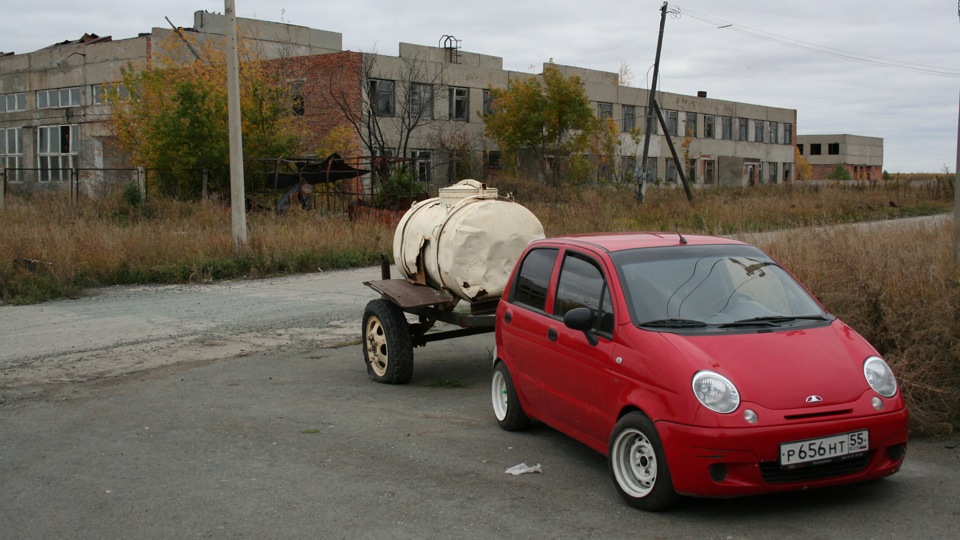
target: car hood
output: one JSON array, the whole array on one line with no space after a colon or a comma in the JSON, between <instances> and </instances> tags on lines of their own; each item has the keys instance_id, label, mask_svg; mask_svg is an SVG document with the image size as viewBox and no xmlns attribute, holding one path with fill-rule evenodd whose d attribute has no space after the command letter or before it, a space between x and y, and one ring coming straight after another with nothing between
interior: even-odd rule
<instances>
[{"instance_id":1,"label":"car hood","mask_svg":"<svg viewBox=\"0 0 960 540\"><path fill-rule=\"evenodd\" d=\"M851 402L859 398L869 387L863 374L862 365L867 357L877 353L861 336L839 320L835 320L829 325L811 328L768 332L694 336L673 334L662 334L690 364L692 377L694 372L705 369L713 370L727 377L736 385L742 401L755 403L765 408L778 410L841 404ZM818 396L823 400L813 403L806 402L809 396Z\"/></svg>"}]
</instances>

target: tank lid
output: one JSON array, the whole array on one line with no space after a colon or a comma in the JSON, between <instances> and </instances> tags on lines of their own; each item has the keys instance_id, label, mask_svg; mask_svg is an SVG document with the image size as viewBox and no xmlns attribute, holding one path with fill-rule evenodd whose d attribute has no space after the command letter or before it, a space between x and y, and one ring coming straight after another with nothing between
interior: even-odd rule
<instances>
[{"instance_id":1,"label":"tank lid","mask_svg":"<svg viewBox=\"0 0 960 540\"><path fill-rule=\"evenodd\" d=\"M488 188L485 184L473 179L465 179L451 186L439 189L439 198L447 207L452 206L467 198L494 199L498 198L498 192L497 188Z\"/></svg>"}]
</instances>

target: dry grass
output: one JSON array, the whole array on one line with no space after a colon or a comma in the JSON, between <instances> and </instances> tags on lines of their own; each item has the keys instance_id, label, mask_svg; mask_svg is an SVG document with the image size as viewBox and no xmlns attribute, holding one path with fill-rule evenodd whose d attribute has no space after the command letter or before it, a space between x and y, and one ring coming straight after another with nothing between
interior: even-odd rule
<instances>
[{"instance_id":1,"label":"dry grass","mask_svg":"<svg viewBox=\"0 0 960 540\"><path fill-rule=\"evenodd\" d=\"M373 265L392 248L393 226L373 221L351 222L341 215L320 216L294 210L282 218L270 213L248 215L249 243L239 255L233 252L229 208L214 202L183 202L155 199L148 205L134 205L120 193L74 206L58 195L8 196L0 215L0 301L25 303L72 295L84 287L113 284L194 282ZM952 262L952 224L889 233L845 228L838 230L816 229L788 232L760 244L792 269L826 306L875 344L897 372L910 408L915 432L938 434L960 427L960 296L957 267ZM893 183L877 186L851 184L840 187L790 186L696 191L694 204L687 203L682 190L650 188L644 205L635 204L632 189L571 190L561 194L538 183L514 179L492 179L487 182L531 209L541 220L548 235L603 231L680 229L684 233L729 234L884 219L948 212L952 207L953 192L949 182Z\"/></svg>"},{"instance_id":2,"label":"dry grass","mask_svg":"<svg viewBox=\"0 0 960 540\"><path fill-rule=\"evenodd\" d=\"M792 270L831 311L853 327L878 349L897 374L911 413L913 432L939 435L949 433L960 426L960 273L953 259L954 226L951 219L936 222L893 228L848 227L790 232L774 236L758 244Z\"/></svg>"},{"instance_id":3,"label":"dry grass","mask_svg":"<svg viewBox=\"0 0 960 540\"><path fill-rule=\"evenodd\" d=\"M380 253L391 249L393 233L392 226L370 221L352 222L340 215L320 218L294 210L282 217L271 214L248 214L248 244L240 254L234 253L229 208L214 202L183 202L159 199L144 207L132 207L115 197L97 201L83 201L74 207L63 197L46 195L8 200L0 216L0 299L12 303L26 303L75 294L80 288L113 284L198 282L237 277L253 277L377 264Z\"/></svg>"}]
</instances>

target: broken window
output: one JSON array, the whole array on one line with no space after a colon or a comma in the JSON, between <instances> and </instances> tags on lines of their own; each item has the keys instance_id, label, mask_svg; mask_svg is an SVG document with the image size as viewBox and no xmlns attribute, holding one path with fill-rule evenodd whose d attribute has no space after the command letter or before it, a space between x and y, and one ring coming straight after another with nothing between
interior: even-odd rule
<instances>
[{"instance_id":1,"label":"broken window","mask_svg":"<svg viewBox=\"0 0 960 540\"><path fill-rule=\"evenodd\" d=\"M796 147L798 154L802 156L803 154L804 156L804 145L802 144L797 144Z\"/></svg>"},{"instance_id":2,"label":"broken window","mask_svg":"<svg viewBox=\"0 0 960 540\"><path fill-rule=\"evenodd\" d=\"M658 121L655 112L645 107L641 109L645 120L645 132L652 134L658 134ZM648 112L650 113L648 117Z\"/></svg>"},{"instance_id":3,"label":"broken window","mask_svg":"<svg viewBox=\"0 0 960 540\"><path fill-rule=\"evenodd\" d=\"M784 182L790 182L792 179L792 163L786 162L783 165L783 173L782 177Z\"/></svg>"},{"instance_id":4,"label":"broken window","mask_svg":"<svg viewBox=\"0 0 960 540\"><path fill-rule=\"evenodd\" d=\"M711 139L715 139L715 117L712 115L704 115L704 138Z\"/></svg>"},{"instance_id":5,"label":"broken window","mask_svg":"<svg viewBox=\"0 0 960 540\"><path fill-rule=\"evenodd\" d=\"M840 153L840 144L838 143L829 143L828 146L828 154L831 155L839 155Z\"/></svg>"},{"instance_id":6,"label":"broken window","mask_svg":"<svg viewBox=\"0 0 960 540\"><path fill-rule=\"evenodd\" d=\"M697 159L693 158L687 160L687 166L685 170L685 174L686 178L689 183L696 183L696 171Z\"/></svg>"},{"instance_id":7,"label":"broken window","mask_svg":"<svg viewBox=\"0 0 960 540\"><path fill-rule=\"evenodd\" d=\"M779 124L776 122L768 122L769 132L769 138L768 142L772 144L777 144L778 140Z\"/></svg>"},{"instance_id":8,"label":"broken window","mask_svg":"<svg viewBox=\"0 0 960 540\"><path fill-rule=\"evenodd\" d=\"M469 89L461 87L451 87L449 90L449 119L455 121L469 121Z\"/></svg>"},{"instance_id":9,"label":"broken window","mask_svg":"<svg viewBox=\"0 0 960 540\"><path fill-rule=\"evenodd\" d=\"M778 182L778 162L769 162L767 167L768 171L768 179L769 183L774 184Z\"/></svg>"},{"instance_id":10,"label":"broken window","mask_svg":"<svg viewBox=\"0 0 960 540\"><path fill-rule=\"evenodd\" d=\"M23 164L22 127L16 127L14 128L0 128L0 167L6 168L7 179L13 182L19 182Z\"/></svg>"},{"instance_id":11,"label":"broken window","mask_svg":"<svg viewBox=\"0 0 960 540\"><path fill-rule=\"evenodd\" d=\"M745 118L739 118L738 121L739 128L738 141L748 141L749 120Z\"/></svg>"},{"instance_id":12,"label":"broken window","mask_svg":"<svg viewBox=\"0 0 960 540\"><path fill-rule=\"evenodd\" d=\"M821 155L821 144L819 143L811 143L810 146L810 155Z\"/></svg>"},{"instance_id":13,"label":"broken window","mask_svg":"<svg viewBox=\"0 0 960 540\"><path fill-rule=\"evenodd\" d=\"M678 111L666 110L666 123L667 129L669 134L673 136L678 136Z\"/></svg>"},{"instance_id":14,"label":"broken window","mask_svg":"<svg viewBox=\"0 0 960 540\"><path fill-rule=\"evenodd\" d=\"M433 86L429 84L419 83L412 83L410 87L409 103L410 107L410 116L415 119L426 119L430 120L434 118L433 109Z\"/></svg>"},{"instance_id":15,"label":"broken window","mask_svg":"<svg viewBox=\"0 0 960 540\"><path fill-rule=\"evenodd\" d=\"M613 117L613 104L606 102L597 102L597 115L599 119L607 119Z\"/></svg>"},{"instance_id":16,"label":"broken window","mask_svg":"<svg viewBox=\"0 0 960 540\"><path fill-rule=\"evenodd\" d=\"M636 107L632 105L623 105L622 108L623 115L622 124L622 132L632 132L635 128Z\"/></svg>"},{"instance_id":17,"label":"broken window","mask_svg":"<svg viewBox=\"0 0 960 540\"><path fill-rule=\"evenodd\" d=\"M697 137L697 113L693 112L686 112L685 119L685 136L690 137Z\"/></svg>"},{"instance_id":18,"label":"broken window","mask_svg":"<svg viewBox=\"0 0 960 540\"><path fill-rule=\"evenodd\" d=\"M722 119L722 127L721 138L724 140L732 140L732 129L733 124L732 121L732 117L724 116Z\"/></svg>"},{"instance_id":19,"label":"broken window","mask_svg":"<svg viewBox=\"0 0 960 540\"><path fill-rule=\"evenodd\" d=\"M69 179L79 148L79 125L42 126L38 127L38 165L40 181L60 181Z\"/></svg>"},{"instance_id":20,"label":"broken window","mask_svg":"<svg viewBox=\"0 0 960 540\"><path fill-rule=\"evenodd\" d=\"M764 142L764 121L760 120L755 120L755 135L754 142L760 143Z\"/></svg>"},{"instance_id":21,"label":"broken window","mask_svg":"<svg viewBox=\"0 0 960 540\"><path fill-rule=\"evenodd\" d=\"M489 115L494 114L493 98L489 89L483 89L482 97L483 101L482 109L484 115Z\"/></svg>"},{"instance_id":22,"label":"broken window","mask_svg":"<svg viewBox=\"0 0 960 540\"><path fill-rule=\"evenodd\" d=\"M304 97L304 81L300 80L292 81L289 84L291 100L292 105L291 106L292 114L296 116L301 116L305 114Z\"/></svg>"},{"instance_id":23,"label":"broken window","mask_svg":"<svg viewBox=\"0 0 960 540\"><path fill-rule=\"evenodd\" d=\"M711 160L704 160L703 163L704 172L703 181L704 184L714 184L716 180L715 175L715 161Z\"/></svg>"},{"instance_id":24,"label":"broken window","mask_svg":"<svg viewBox=\"0 0 960 540\"><path fill-rule=\"evenodd\" d=\"M792 127L793 127L791 123L784 123L783 134L783 144L792 144Z\"/></svg>"},{"instance_id":25,"label":"broken window","mask_svg":"<svg viewBox=\"0 0 960 540\"><path fill-rule=\"evenodd\" d=\"M676 162L671 158L666 158L666 170L665 179L667 183L675 183L677 176L677 171Z\"/></svg>"},{"instance_id":26,"label":"broken window","mask_svg":"<svg viewBox=\"0 0 960 540\"><path fill-rule=\"evenodd\" d=\"M371 113L376 116L386 117L390 117L394 115L394 96L395 82L391 80L372 79L369 83L369 96L371 109Z\"/></svg>"},{"instance_id":27,"label":"broken window","mask_svg":"<svg viewBox=\"0 0 960 540\"><path fill-rule=\"evenodd\" d=\"M424 184L425 187L430 187L432 179L432 158L431 151L427 150L412 150L411 156L415 173L415 180Z\"/></svg>"}]
</instances>

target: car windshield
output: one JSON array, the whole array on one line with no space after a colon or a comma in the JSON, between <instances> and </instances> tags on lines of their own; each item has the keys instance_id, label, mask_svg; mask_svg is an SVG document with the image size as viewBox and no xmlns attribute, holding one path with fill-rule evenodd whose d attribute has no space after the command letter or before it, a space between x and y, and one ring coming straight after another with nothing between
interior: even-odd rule
<instances>
[{"instance_id":1,"label":"car windshield","mask_svg":"<svg viewBox=\"0 0 960 540\"><path fill-rule=\"evenodd\" d=\"M616 265L633 320L636 325L652 328L692 329L709 327L774 326L812 320L824 321L832 318L784 269L762 251L748 245L717 245L697 246L682 245L671 247L634 249L611 254Z\"/></svg>"}]
</instances>

